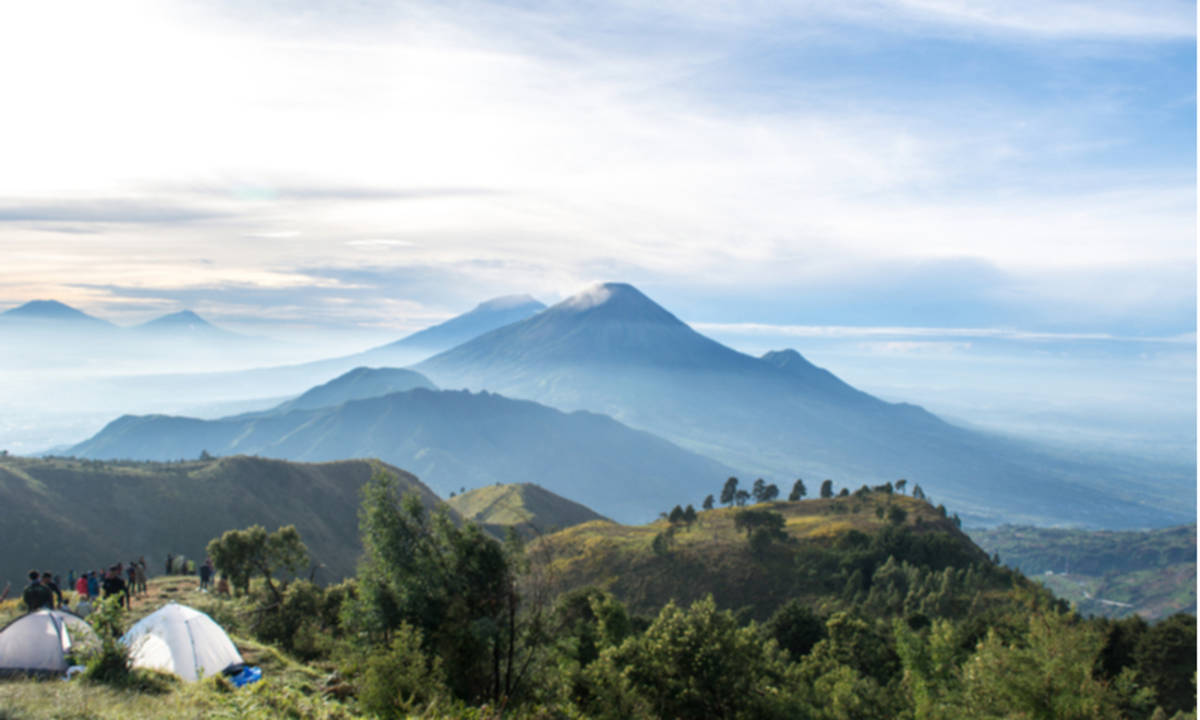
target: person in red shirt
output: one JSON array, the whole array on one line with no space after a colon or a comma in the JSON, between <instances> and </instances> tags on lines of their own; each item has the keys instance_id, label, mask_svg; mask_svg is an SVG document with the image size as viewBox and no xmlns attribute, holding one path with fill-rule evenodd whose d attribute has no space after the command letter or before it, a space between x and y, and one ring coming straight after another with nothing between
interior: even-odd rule
<instances>
[{"instance_id":1,"label":"person in red shirt","mask_svg":"<svg viewBox=\"0 0 1200 720\"><path fill-rule=\"evenodd\" d=\"M75 587L77 594L80 598L89 598L87 573L84 573L76 580Z\"/></svg>"}]
</instances>

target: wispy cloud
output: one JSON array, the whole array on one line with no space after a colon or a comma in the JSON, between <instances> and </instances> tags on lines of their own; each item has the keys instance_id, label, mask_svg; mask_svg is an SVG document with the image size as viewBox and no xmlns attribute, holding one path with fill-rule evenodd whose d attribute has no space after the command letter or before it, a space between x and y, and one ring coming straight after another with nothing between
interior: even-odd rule
<instances>
[{"instance_id":1,"label":"wispy cloud","mask_svg":"<svg viewBox=\"0 0 1200 720\"><path fill-rule=\"evenodd\" d=\"M801 338L848 339L857 338L917 338L926 339L959 338L992 339L1019 341L1091 341L1181 344L1196 344L1195 332L1168 336L1121 336L1105 333L1045 332L998 328L960 328L883 326L879 327L847 326L783 325L757 323L701 323L692 324L700 331L730 334L785 336Z\"/></svg>"},{"instance_id":2,"label":"wispy cloud","mask_svg":"<svg viewBox=\"0 0 1200 720\"><path fill-rule=\"evenodd\" d=\"M226 217L228 213L196 206L182 206L167 204L153 200L93 199L51 202L26 202L0 199L0 222L108 223L163 224L188 223ZM78 228L65 229L60 225L56 227L58 232L81 232Z\"/></svg>"}]
</instances>

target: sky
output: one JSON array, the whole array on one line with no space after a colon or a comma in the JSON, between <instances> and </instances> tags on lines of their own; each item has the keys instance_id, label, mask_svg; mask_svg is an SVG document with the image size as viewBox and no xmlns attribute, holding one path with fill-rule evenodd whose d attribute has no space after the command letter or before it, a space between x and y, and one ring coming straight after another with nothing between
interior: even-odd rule
<instances>
[{"instance_id":1,"label":"sky","mask_svg":"<svg viewBox=\"0 0 1200 720\"><path fill-rule=\"evenodd\" d=\"M837 334L864 358L951 351L1004 334L1012 356L1028 343L1097 339L1174 361L1194 401L1196 302L1196 14L1191 1L936 0L567 2L222 2L45 0L0 8L0 62L7 110L0 126L0 309L50 297L124 325L188 307L224 327L260 333L339 333L362 345L422 328L499 294L526 293L551 303L598 281L630 281L687 321L744 348Z\"/></svg>"}]
</instances>

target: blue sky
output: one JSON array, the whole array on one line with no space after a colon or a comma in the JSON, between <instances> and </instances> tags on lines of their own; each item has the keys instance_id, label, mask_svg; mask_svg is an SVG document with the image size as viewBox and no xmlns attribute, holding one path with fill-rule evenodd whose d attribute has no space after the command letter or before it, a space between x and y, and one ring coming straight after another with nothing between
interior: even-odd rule
<instances>
[{"instance_id":1,"label":"blue sky","mask_svg":"<svg viewBox=\"0 0 1200 720\"><path fill-rule=\"evenodd\" d=\"M527 292L549 304L600 281L631 281L690 324L747 352L792 346L872 393L920 403L956 419L1074 442L1194 460L1196 376L1196 5L1177 1L934 0L567 2L196 2L181 0L45 0L0 8L0 57L8 111L0 131L0 309L52 297L124 325L188 307L226 328L309 341L308 357L362 349L438 322L493 296Z\"/></svg>"},{"instance_id":2,"label":"blue sky","mask_svg":"<svg viewBox=\"0 0 1200 720\"><path fill-rule=\"evenodd\" d=\"M0 139L0 227L9 260L0 279L0 306L50 296L124 322L188 306L220 322L359 328L383 334L416 329L498 293L528 292L550 302L597 280L633 280L693 322L1005 328L1159 336L1192 333L1195 327L1195 5L1187 2L975 2L916 0L845 2L384 3L280 2L254 5L124 0L110 4L51 2L4 10L0 61L28 69L13 81L10 105L24 109Z\"/></svg>"}]
</instances>

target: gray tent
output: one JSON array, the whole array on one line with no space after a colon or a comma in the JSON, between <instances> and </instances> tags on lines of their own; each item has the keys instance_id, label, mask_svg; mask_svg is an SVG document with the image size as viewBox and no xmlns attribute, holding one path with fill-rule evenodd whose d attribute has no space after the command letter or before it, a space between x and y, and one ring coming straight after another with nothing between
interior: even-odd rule
<instances>
[{"instance_id":1,"label":"gray tent","mask_svg":"<svg viewBox=\"0 0 1200 720\"><path fill-rule=\"evenodd\" d=\"M86 621L69 611L44 609L22 616L0 630L0 675L23 674L64 674L69 667L67 657L71 651L100 644L97 635Z\"/></svg>"}]
</instances>

